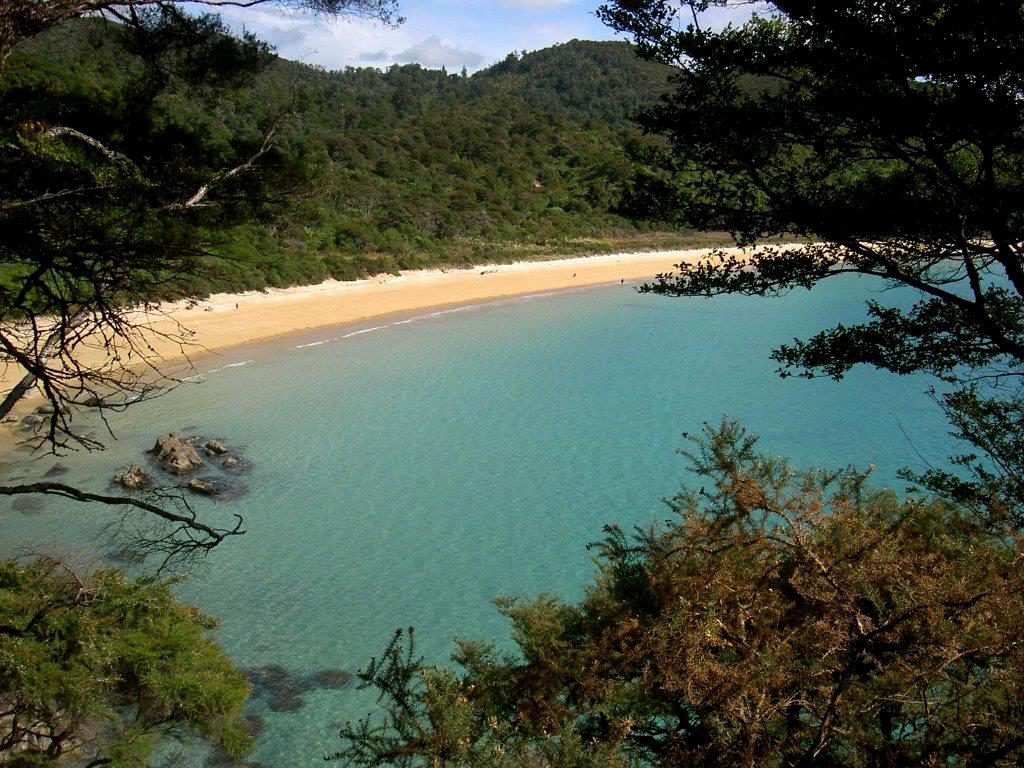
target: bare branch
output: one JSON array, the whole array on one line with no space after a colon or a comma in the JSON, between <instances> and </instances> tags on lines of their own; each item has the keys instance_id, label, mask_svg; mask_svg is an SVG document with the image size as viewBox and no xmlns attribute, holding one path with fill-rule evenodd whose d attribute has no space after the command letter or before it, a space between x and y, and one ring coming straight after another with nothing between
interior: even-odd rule
<instances>
[{"instance_id":1,"label":"bare branch","mask_svg":"<svg viewBox=\"0 0 1024 768\"><path fill-rule=\"evenodd\" d=\"M215 175L198 189L190 198L182 203L176 203L165 206L165 210L179 210L192 208L205 205L204 200L212 189L230 179L253 170L257 162L271 149L274 137L282 120L280 117L267 133L259 150L245 161L239 165Z\"/></svg>"},{"instance_id":2,"label":"bare branch","mask_svg":"<svg viewBox=\"0 0 1024 768\"><path fill-rule=\"evenodd\" d=\"M97 503L144 512L174 525L173 534L175 547L190 551L210 550L227 538L244 534L242 517L235 515L236 523L233 528L215 528L200 521L195 513L183 498L177 496L184 513L180 514L144 500L125 496L114 496L89 492L65 484L49 482L38 482L13 486L0 486L0 496L14 496L36 494L55 496L85 503ZM164 500L171 498L168 494L160 494ZM176 534L185 534L183 539ZM170 543L169 539L164 539L164 543Z\"/></svg>"},{"instance_id":3,"label":"bare branch","mask_svg":"<svg viewBox=\"0 0 1024 768\"><path fill-rule=\"evenodd\" d=\"M76 129L65 126L54 126L44 130L44 135L52 137L69 137L81 142L96 150L109 160L117 164L135 169L136 165L130 158L123 154L107 147L96 139Z\"/></svg>"}]
</instances>

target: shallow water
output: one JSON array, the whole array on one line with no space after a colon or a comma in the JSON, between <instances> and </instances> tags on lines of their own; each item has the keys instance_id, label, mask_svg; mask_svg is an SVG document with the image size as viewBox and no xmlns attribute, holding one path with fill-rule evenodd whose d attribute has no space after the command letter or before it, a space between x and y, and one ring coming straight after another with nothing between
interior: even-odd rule
<instances>
[{"instance_id":1,"label":"shallow water","mask_svg":"<svg viewBox=\"0 0 1024 768\"><path fill-rule=\"evenodd\" d=\"M252 462L246 496L229 503L205 502L210 514L223 519L236 510L245 514L247 534L221 546L179 592L222 620L219 640L243 667L278 663L301 675L336 666L354 672L381 650L398 626L416 625L421 651L430 660L446 659L453 634L502 640L508 631L489 601L498 594L532 595L545 590L576 598L592 567L585 547L608 521L628 526L665 517L660 498L674 493L683 477L680 435L727 413L761 436L763 450L809 465L877 464L876 483L901 487L896 469L940 462L953 448L940 414L925 393L928 380L858 369L842 383L777 378L770 348L836 322L858 320L870 285L852 277L777 300L731 297L709 300L674 300L638 295L628 284L527 298L313 333L225 354L199 365L202 381L132 409L112 422L119 439L106 453L60 460L71 468L65 480L102 490L116 467L140 459L157 434L173 430L218 437ZM273 766L313 765L337 746L337 724L367 711L373 699L352 690L307 692L304 709L287 713L269 712L260 700L251 709L267 719L256 759ZM94 536L104 509L52 505L31 516L4 505L0 517L6 551L30 544L47 549L106 551ZM8 470L8 476L38 476L55 462L47 459ZM889 292L877 297L887 302L911 301L912 294Z\"/></svg>"}]
</instances>

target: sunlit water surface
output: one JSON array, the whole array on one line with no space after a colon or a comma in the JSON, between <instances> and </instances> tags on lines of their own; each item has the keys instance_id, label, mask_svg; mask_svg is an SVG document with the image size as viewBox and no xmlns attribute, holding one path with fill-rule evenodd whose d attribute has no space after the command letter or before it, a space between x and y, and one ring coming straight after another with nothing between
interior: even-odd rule
<instances>
[{"instance_id":1,"label":"sunlit water surface","mask_svg":"<svg viewBox=\"0 0 1024 768\"><path fill-rule=\"evenodd\" d=\"M217 437L252 461L247 494L231 502L202 502L204 513L224 522L234 511L244 514L246 534L221 546L179 591L221 621L218 639L242 667L279 664L300 675L335 666L355 672L384 647L396 626L416 625L420 650L431 662L447 659L453 635L504 640L508 629L489 601L496 596L555 592L576 599L592 568L585 545L599 537L602 523L640 524L666 517L660 499L675 492L684 478L681 434L728 413L761 437L762 449L806 465L877 464L876 483L902 488L896 469L940 462L953 448L944 423L926 392L928 381L859 369L842 382L777 378L770 348L837 322L860 319L871 285L852 277L780 299L671 300L637 294L629 284L532 297L315 333L224 354L197 366L206 380L113 417L117 441L103 454L61 459L71 468L64 480L102 491L116 467L141 459L156 435L174 430ZM256 759L269 766L312 766L338 747L337 725L370 709L373 698L351 689L306 692L298 712L272 712L259 700L250 709L266 720ZM30 517L3 503L0 514L5 551L28 545L87 554L109 549L94 533L109 513L100 508L53 504ZM38 476L54 463L47 459L6 468L7 478ZM879 297L888 302L910 301L912 295L889 292Z\"/></svg>"}]
</instances>

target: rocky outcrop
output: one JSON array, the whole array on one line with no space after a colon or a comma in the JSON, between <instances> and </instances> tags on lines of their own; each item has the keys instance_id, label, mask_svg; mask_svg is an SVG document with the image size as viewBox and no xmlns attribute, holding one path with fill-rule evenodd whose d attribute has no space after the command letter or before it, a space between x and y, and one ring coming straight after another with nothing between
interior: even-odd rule
<instances>
[{"instance_id":1,"label":"rocky outcrop","mask_svg":"<svg viewBox=\"0 0 1024 768\"><path fill-rule=\"evenodd\" d=\"M170 472L181 475L189 473L203 466L204 462L191 442L172 432L166 436L158 437L154 448L150 451L156 458L161 467Z\"/></svg>"},{"instance_id":2,"label":"rocky outcrop","mask_svg":"<svg viewBox=\"0 0 1024 768\"><path fill-rule=\"evenodd\" d=\"M131 465L127 471L115 475L113 480L129 490L141 490L151 487L152 481L149 475L138 465Z\"/></svg>"},{"instance_id":3,"label":"rocky outcrop","mask_svg":"<svg viewBox=\"0 0 1024 768\"><path fill-rule=\"evenodd\" d=\"M204 444L204 451L210 456L218 456L227 453L227 449L219 440L211 439Z\"/></svg>"},{"instance_id":4,"label":"rocky outcrop","mask_svg":"<svg viewBox=\"0 0 1024 768\"><path fill-rule=\"evenodd\" d=\"M220 492L216 485L208 481L196 478L189 481L188 488L192 491L198 494L208 496L217 496Z\"/></svg>"}]
</instances>

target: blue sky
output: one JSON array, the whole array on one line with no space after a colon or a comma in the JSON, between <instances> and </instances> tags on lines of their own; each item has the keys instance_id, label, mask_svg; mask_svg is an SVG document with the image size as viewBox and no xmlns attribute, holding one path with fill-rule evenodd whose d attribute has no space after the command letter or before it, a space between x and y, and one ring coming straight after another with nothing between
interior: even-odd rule
<instances>
[{"instance_id":1,"label":"blue sky","mask_svg":"<svg viewBox=\"0 0 1024 768\"><path fill-rule=\"evenodd\" d=\"M274 45L283 57L333 69L349 66L387 66L394 63L415 63L434 68L444 66L451 72L466 66L471 72L503 59L510 51L534 50L573 39L613 39L615 35L594 16L599 0L399 0L406 23L394 30L377 23L347 19L330 21L267 5L246 9L223 9L222 15L235 30L248 29ZM717 19L739 18L750 14L745 6L735 10L717 11Z\"/></svg>"}]
</instances>

